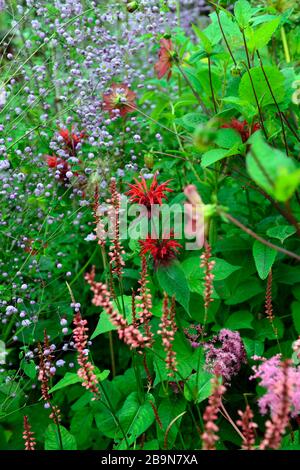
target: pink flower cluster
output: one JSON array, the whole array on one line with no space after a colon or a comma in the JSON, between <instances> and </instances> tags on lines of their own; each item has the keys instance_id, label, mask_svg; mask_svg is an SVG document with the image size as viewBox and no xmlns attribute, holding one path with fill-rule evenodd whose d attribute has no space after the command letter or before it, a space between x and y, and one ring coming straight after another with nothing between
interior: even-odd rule
<instances>
[{"instance_id":1,"label":"pink flower cluster","mask_svg":"<svg viewBox=\"0 0 300 470\"><path fill-rule=\"evenodd\" d=\"M151 313L152 305L152 298L150 290L147 286L149 282L147 272L147 261L145 255L142 258L142 266L141 277L139 281L140 286L138 289L138 295L135 296L135 300L137 301L136 306L139 310L139 315L138 322L144 326L144 330L147 337L151 340L150 342L152 343L153 334L150 327L150 321L152 317L152 311Z\"/></svg>"},{"instance_id":2,"label":"pink flower cluster","mask_svg":"<svg viewBox=\"0 0 300 470\"><path fill-rule=\"evenodd\" d=\"M108 212L108 216L110 220L111 227L113 228L114 233L114 237L111 244L109 253L111 269L111 272L119 277L123 274L124 261L122 257L124 251L120 241L120 195L117 190L116 182L113 178L110 185L111 199L107 201L110 205L110 208Z\"/></svg>"},{"instance_id":3,"label":"pink flower cluster","mask_svg":"<svg viewBox=\"0 0 300 470\"><path fill-rule=\"evenodd\" d=\"M269 411L272 417L278 414L278 410L282 407L282 396L279 384L283 383L285 370L282 366L280 353L268 359L257 357L253 357L257 360L263 361L257 366L253 366L254 374L251 378L255 378L260 379L260 385L268 391L258 400L260 410L262 414L266 414ZM300 412L300 368L289 364L286 371L288 388L288 393L290 401L290 413L292 417L296 417Z\"/></svg>"},{"instance_id":4,"label":"pink flower cluster","mask_svg":"<svg viewBox=\"0 0 300 470\"><path fill-rule=\"evenodd\" d=\"M215 374L223 377L226 383L230 383L232 377L238 373L243 363L246 363L246 355L243 343L239 333L226 329L221 329L219 334L213 337L208 343L204 344L204 348L206 351L206 367ZM215 346L217 342L221 343L219 347Z\"/></svg>"},{"instance_id":5,"label":"pink flower cluster","mask_svg":"<svg viewBox=\"0 0 300 470\"><path fill-rule=\"evenodd\" d=\"M237 422L237 425L241 427L243 436L244 436L244 440L242 446L242 450L254 450L255 440L255 430L259 426L253 421L254 415L249 405L247 405L245 410L243 413L240 409L238 412L240 418Z\"/></svg>"},{"instance_id":6,"label":"pink flower cluster","mask_svg":"<svg viewBox=\"0 0 300 470\"><path fill-rule=\"evenodd\" d=\"M73 332L75 347L78 353L77 361L80 367L77 373L79 377L83 380L82 384L85 388L93 393L95 398L99 396L98 381L96 376L94 372L94 367L92 363L88 360L88 352L87 347L88 335L85 333L88 331L87 324L87 320L82 319L80 312L76 312L75 316L73 321L75 328Z\"/></svg>"},{"instance_id":7,"label":"pink flower cluster","mask_svg":"<svg viewBox=\"0 0 300 470\"><path fill-rule=\"evenodd\" d=\"M100 282L95 282L95 272L94 270L90 273L86 273L85 278L89 284L94 295L92 302L94 305L102 307L108 315L112 324L117 327L119 338L132 348L141 348L148 347L150 343L150 338L142 334L135 325L129 325L126 319L114 309L111 300L111 294L108 290L106 285Z\"/></svg>"}]
</instances>

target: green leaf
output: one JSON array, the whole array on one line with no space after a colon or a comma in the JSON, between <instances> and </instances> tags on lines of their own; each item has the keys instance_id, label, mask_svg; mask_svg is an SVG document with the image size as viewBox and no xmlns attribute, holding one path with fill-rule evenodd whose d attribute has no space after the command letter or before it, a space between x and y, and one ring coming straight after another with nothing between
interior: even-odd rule
<instances>
[{"instance_id":1,"label":"green leaf","mask_svg":"<svg viewBox=\"0 0 300 470\"><path fill-rule=\"evenodd\" d=\"M234 272L242 268L239 266L233 265L223 259L214 257L211 259L215 261L215 265L213 269L214 278L216 281L220 281L225 279L231 275Z\"/></svg>"},{"instance_id":2,"label":"green leaf","mask_svg":"<svg viewBox=\"0 0 300 470\"><path fill-rule=\"evenodd\" d=\"M244 302L249 299L262 292L263 290L258 280L252 279L248 279L248 280L243 282L240 284L235 288L233 294L224 302L228 305L236 305L240 303Z\"/></svg>"},{"instance_id":3,"label":"green leaf","mask_svg":"<svg viewBox=\"0 0 300 470\"><path fill-rule=\"evenodd\" d=\"M200 403L206 399L211 395L212 387L211 380L213 376L212 374L204 370L201 370L198 375L198 383L197 380L197 373L192 374L188 380L185 384L184 389L184 395L187 401L194 401L194 403Z\"/></svg>"},{"instance_id":4,"label":"green leaf","mask_svg":"<svg viewBox=\"0 0 300 470\"><path fill-rule=\"evenodd\" d=\"M227 155L227 149L213 149L204 153L201 160L201 166L204 168L211 165L216 162L226 157Z\"/></svg>"},{"instance_id":5,"label":"green leaf","mask_svg":"<svg viewBox=\"0 0 300 470\"><path fill-rule=\"evenodd\" d=\"M55 385L48 392L53 393L61 389L74 384L82 382L82 379L75 373L66 372L65 376ZM95 370L98 381L102 381L106 379L108 376L110 372L109 370L104 370L103 372L99 373L98 374Z\"/></svg>"},{"instance_id":6,"label":"green leaf","mask_svg":"<svg viewBox=\"0 0 300 470\"><path fill-rule=\"evenodd\" d=\"M161 266L158 268L156 273L158 282L161 288L170 296L175 295L176 300L184 307L187 312L189 312L189 305L190 293L188 283L183 270L179 262L174 261L174 262L167 266Z\"/></svg>"},{"instance_id":7,"label":"green leaf","mask_svg":"<svg viewBox=\"0 0 300 470\"><path fill-rule=\"evenodd\" d=\"M297 332L297 334L300 334L300 301L293 301L291 305L292 315L294 326Z\"/></svg>"},{"instance_id":8,"label":"green leaf","mask_svg":"<svg viewBox=\"0 0 300 470\"><path fill-rule=\"evenodd\" d=\"M166 431L168 428L169 430L167 437L167 448L172 449L179 431L182 418L182 414L186 408L186 401L181 397L172 398L172 400L169 398L163 398L158 408L158 414L160 418L163 428L161 429L157 425L157 436L160 443L160 447L163 449ZM175 418L180 417L177 419Z\"/></svg>"},{"instance_id":9,"label":"green leaf","mask_svg":"<svg viewBox=\"0 0 300 470\"><path fill-rule=\"evenodd\" d=\"M235 17L239 26L241 29L245 29L247 26L252 15L252 8L249 2L245 0L239 0L235 3L234 7L234 11Z\"/></svg>"},{"instance_id":10,"label":"green leaf","mask_svg":"<svg viewBox=\"0 0 300 470\"><path fill-rule=\"evenodd\" d=\"M296 233L296 231L295 227L288 225L282 225L278 226L272 227L271 228L267 230L267 235L273 238L279 239L280 240L282 244L283 243L285 239Z\"/></svg>"},{"instance_id":11,"label":"green leaf","mask_svg":"<svg viewBox=\"0 0 300 470\"><path fill-rule=\"evenodd\" d=\"M198 125L204 122L203 115L202 115L199 113L188 113L181 118L186 127L189 128L190 131L192 131L196 129Z\"/></svg>"},{"instance_id":12,"label":"green leaf","mask_svg":"<svg viewBox=\"0 0 300 470\"><path fill-rule=\"evenodd\" d=\"M226 321L225 326L226 328L234 330L245 329L253 329L252 322L254 317L253 316L250 312L246 311L240 311L231 314Z\"/></svg>"},{"instance_id":13,"label":"green leaf","mask_svg":"<svg viewBox=\"0 0 300 470\"><path fill-rule=\"evenodd\" d=\"M23 359L21 362L21 367L22 369L29 378L33 379L35 378L37 373L35 364L32 360L29 362Z\"/></svg>"},{"instance_id":14,"label":"green leaf","mask_svg":"<svg viewBox=\"0 0 300 470\"><path fill-rule=\"evenodd\" d=\"M118 328L111 323L109 315L104 311L100 315L100 317L97 326L90 339L93 339L99 335L116 329ZM132 322L132 300L131 296L123 296L125 306L125 310L126 318L129 324L133 323ZM123 315L123 311L119 311L118 303L113 302L114 309ZM119 295L118 300L120 305L122 305L122 297Z\"/></svg>"},{"instance_id":15,"label":"green leaf","mask_svg":"<svg viewBox=\"0 0 300 470\"><path fill-rule=\"evenodd\" d=\"M264 343L261 341L243 337L243 341L247 355L250 358L256 355L261 357L264 351Z\"/></svg>"},{"instance_id":16,"label":"green leaf","mask_svg":"<svg viewBox=\"0 0 300 470\"><path fill-rule=\"evenodd\" d=\"M72 434L76 436L76 439L79 447L82 447L85 443L89 444L90 434L91 429L94 417L92 411L85 407L75 413L71 420L71 425L70 430Z\"/></svg>"},{"instance_id":17,"label":"green leaf","mask_svg":"<svg viewBox=\"0 0 300 470\"><path fill-rule=\"evenodd\" d=\"M151 394L147 394L145 400L141 405L140 403L137 392L132 392L127 398L124 403L119 413L118 412L118 417L128 437L130 443L132 443L151 426L155 419L155 417L150 402L151 400L154 404L156 402Z\"/></svg>"},{"instance_id":18,"label":"green leaf","mask_svg":"<svg viewBox=\"0 0 300 470\"><path fill-rule=\"evenodd\" d=\"M213 50L213 46L211 42L204 32L201 31L196 25L192 24L192 28L196 35L200 40L202 43L206 53L208 54L206 55L211 55L211 54Z\"/></svg>"},{"instance_id":19,"label":"green leaf","mask_svg":"<svg viewBox=\"0 0 300 470\"><path fill-rule=\"evenodd\" d=\"M276 335L274 331L273 327L271 323L268 318L264 318L261 320L254 320L253 325L256 332L256 338L259 340L272 339L276 339ZM283 323L281 319L277 317L274 318L273 324L276 331L279 339L282 338L284 331L284 327Z\"/></svg>"},{"instance_id":20,"label":"green leaf","mask_svg":"<svg viewBox=\"0 0 300 470\"><path fill-rule=\"evenodd\" d=\"M280 18L276 16L276 18L263 24L255 29L251 28L247 28L246 32L247 46L252 53L255 49L260 49L267 45L277 28L280 22Z\"/></svg>"},{"instance_id":21,"label":"green leaf","mask_svg":"<svg viewBox=\"0 0 300 470\"><path fill-rule=\"evenodd\" d=\"M279 201L284 202L290 198L297 188L300 182L300 169L296 170L294 161L282 152L269 146L264 140L260 131L253 134L250 139L251 147L250 151L247 155L246 162L247 170L252 179L263 189L270 195Z\"/></svg>"},{"instance_id":22,"label":"green leaf","mask_svg":"<svg viewBox=\"0 0 300 470\"><path fill-rule=\"evenodd\" d=\"M277 251L263 244L256 239L253 245L253 255L255 263L259 276L263 280L267 278L271 268L275 260L277 253Z\"/></svg>"},{"instance_id":23,"label":"green leaf","mask_svg":"<svg viewBox=\"0 0 300 470\"><path fill-rule=\"evenodd\" d=\"M265 78L261 68L259 66L251 68L250 73L260 106L263 107L274 103L274 101ZM264 68L277 103L281 103L283 100L285 95L284 76L275 66L270 66L266 65ZM240 99L246 101L257 108L256 101L251 82L248 72L246 72L241 79L239 87L239 93Z\"/></svg>"},{"instance_id":24,"label":"green leaf","mask_svg":"<svg viewBox=\"0 0 300 470\"><path fill-rule=\"evenodd\" d=\"M45 450L61 450L60 442L59 437L57 426L54 424L50 424L47 429L45 433ZM63 426L59 424L60 435L61 433L62 444L63 450L77 450L77 445L75 437Z\"/></svg>"},{"instance_id":25,"label":"green leaf","mask_svg":"<svg viewBox=\"0 0 300 470\"><path fill-rule=\"evenodd\" d=\"M241 136L236 130L229 128L223 128L218 130L215 142L218 146L226 149L230 149L236 144L242 144L242 140Z\"/></svg>"}]
</instances>

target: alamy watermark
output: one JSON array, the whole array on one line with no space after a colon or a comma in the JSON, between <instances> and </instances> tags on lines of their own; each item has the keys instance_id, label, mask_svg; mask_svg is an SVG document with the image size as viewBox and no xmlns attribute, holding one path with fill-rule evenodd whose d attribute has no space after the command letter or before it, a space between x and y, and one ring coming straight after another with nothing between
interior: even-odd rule
<instances>
[{"instance_id":1,"label":"alamy watermark","mask_svg":"<svg viewBox=\"0 0 300 470\"><path fill-rule=\"evenodd\" d=\"M171 204L164 203L160 205L154 204L149 207L139 204L130 204L126 196L120 196L120 207L117 209L108 203L99 205L96 213L98 220L96 234L99 240L113 239L117 237L122 240L130 239L137 240L144 240L150 237L152 239L185 239L185 250L195 250L204 245L204 234L205 228L204 211L205 205L201 204L193 205L187 202L182 204L177 203Z\"/></svg>"}]
</instances>

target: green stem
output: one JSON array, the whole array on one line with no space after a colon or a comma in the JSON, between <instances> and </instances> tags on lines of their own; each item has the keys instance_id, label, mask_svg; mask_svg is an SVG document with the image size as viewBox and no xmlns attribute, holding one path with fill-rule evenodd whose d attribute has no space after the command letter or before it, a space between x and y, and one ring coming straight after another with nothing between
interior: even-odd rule
<instances>
[{"instance_id":1,"label":"green stem","mask_svg":"<svg viewBox=\"0 0 300 470\"><path fill-rule=\"evenodd\" d=\"M291 62L291 60L288 43L284 27L283 25L280 30L281 34L281 38L282 40L285 57L286 62L289 63Z\"/></svg>"},{"instance_id":2,"label":"green stem","mask_svg":"<svg viewBox=\"0 0 300 470\"><path fill-rule=\"evenodd\" d=\"M211 59L209 55L208 57L208 62L209 78L210 86L212 97L213 104L215 113L217 113L217 107L214 92L212 79L211 64Z\"/></svg>"}]
</instances>

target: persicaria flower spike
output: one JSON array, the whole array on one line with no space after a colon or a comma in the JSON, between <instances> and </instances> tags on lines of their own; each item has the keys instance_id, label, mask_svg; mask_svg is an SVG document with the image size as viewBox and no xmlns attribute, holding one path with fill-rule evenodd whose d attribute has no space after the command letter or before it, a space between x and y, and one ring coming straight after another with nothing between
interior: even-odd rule
<instances>
[{"instance_id":1,"label":"persicaria flower spike","mask_svg":"<svg viewBox=\"0 0 300 470\"><path fill-rule=\"evenodd\" d=\"M77 361L80 367L77 373L82 381L82 386L89 390L93 393L95 399L99 397L98 381L94 371L94 367L92 363L88 360L88 351L87 346L88 338L87 331L88 333L87 320L83 319L81 315L80 311L75 313L73 321L75 327L73 331L73 335L75 346L76 351L77 349Z\"/></svg>"},{"instance_id":2,"label":"persicaria flower spike","mask_svg":"<svg viewBox=\"0 0 300 470\"><path fill-rule=\"evenodd\" d=\"M25 442L25 450L27 451L31 451L35 450L36 440L34 436L34 434L31 430L31 427L29 423L28 418L27 416L24 416L23 421L24 430L23 433L23 438Z\"/></svg>"},{"instance_id":3,"label":"persicaria flower spike","mask_svg":"<svg viewBox=\"0 0 300 470\"><path fill-rule=\"evenodd\" d=\"M127 320L114 309L111 300L111 295L105 284L95 281L95 272L93 269L91 273L86 273L85 278L90 286L94 295L92 302L94 305L102 307L108 315L112 324L117 327L119 338L132 348L143 348L150 345L150 339L141 333L136 326L128 324Z\"/></svg>"},{"instance_id":4,"label":"persicaria flower spike","mask_svg":"<svg viewBox=\"0 0 300 470\"><path fill-rule=\"evenodd\" d=\"M204 306L207 311L210 304L213 300L212 296L213 290L213 283L214 275L212 271L215 265L215 261L211 259L211 248L209 244L205 242L205 249L202 255L200 256L201 260L200 267L204 268L204 278L205 282L204 297Z\"/></svg>"},{"instance_id":5,"label":"persicaria flower spike","mask_svg":"<svg viewBox=\"0 0 300 470\"><path fill-rule=\"evenodd\" d=\"M103 110L108 111L111 117L116 117L120 116L122 117L126 116L126 114L134 112L136 108L135 100L137 95L125 84L121 84L113 83L110 87L110 91L106 92L103 96Z\"/></svg>"},{"instance_id":6,"label":"persicaria flower spike","mask_svg":"<svg viewBox=\"0 0 300 470\"><path fill-rule=\"evenodd\" d=\"M208 404L203 415L204 425L204 432L201 437L202 437L202 450L215 450L216 443L219 439L217 434L219 430L219 428L216 423L216 419L217 420L222 397L226 390L225 386L220 383L217 376L211 380L212 386L212 393L209 399Z\"/></svg>"},{"instance_id":7,"label":"persicaria flower spike","mask_svg":"<svg viewBox=\"0 0 300 470\"><path fill-rule=\"evenodd\" d=\"M242 446L242 450L254 450L255 440L255 430L258 426L253 420L254 416L252 411L249 405L247 405L245 410L243 413L240 409L238 413L241 419L237 420L237 425L241 428L244 439Z\"/></svg>"},{"instance_id":8,"label":"persicaria flower spike","mask_svg":"<svg viewBox=\"0 0 300 470\"><path fill-rule=\"evenodd\" d=\"M113 232L113 238L109 253L111 269L112 274L116 274L119 278L123 273L123 268L125 264L122 255L125 253L121 244L120 239L120 195L117 190L116 183L115 179L113 179L110 185L111 199L107 201L109 205L108 216L111 228Z\"/></svg>"},{"instance_id":9,"label":"persicaria flower spike","mask_svg":"<svg viewBox=\"0 0 300 470\"><path fill-rule=\"evenodd\" d=\"M143 325L146 336L150 339L151 337L151 345L152 343L153 333L151 332L150 321L152 317L152 298L150 290L147 286L149 282L147 272L147 261L144 255L142 258L142 266L141 277L139 281L140 286L138 289L138 295L134 298L137 302L133 304L134 309L136 305L139 310L139 323ZM135 314L136 317L136 311Z\"/></svg>"},{"instance_id":10,"label":"persicaria flower spike","mask_svg":"<svg viewBox=\"0 0 300 470\"><path fill-rule=\"evenodd\" d=\"M175 298L173 297L171 301L171 305L169 307L169 299L168 295L164 292L163 308L163 312L160 325L159 326L160 330L156 333L161 334L163 346L166 353L166 367L169 371L168 376L172 378L177 370L176 352L173 349L173 343L177 327L175 320Z\"/></svg>"}]
</instances>

